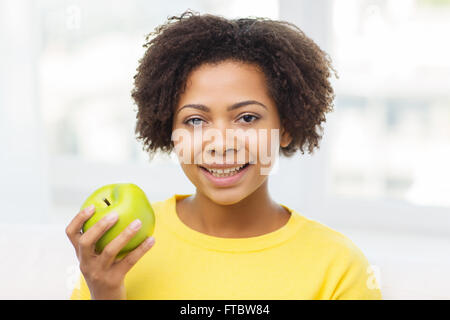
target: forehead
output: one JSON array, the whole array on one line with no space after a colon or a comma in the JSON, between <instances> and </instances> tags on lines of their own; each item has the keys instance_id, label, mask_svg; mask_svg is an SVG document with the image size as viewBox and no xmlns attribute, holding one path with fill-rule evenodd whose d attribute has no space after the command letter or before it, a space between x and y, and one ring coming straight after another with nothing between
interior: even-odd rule
<instances>
[{"instance_id":1,"label":"forehead","mask_svg":"<svg viewBox=\"0 0 450 320\"><path fill-rule=\"evenodd\" d=\"M237 99L248 98L259 99L267 98L267 86L265 76L261 69L257 65L240 62L230 61L224 61L216 64L203 64L191 72L188 77L186 83L186 90L180 97L180 105L187 100L199 100L196 102L207 102L203 100L227 99L230 103Z\"/></svg>"}]
</instances>

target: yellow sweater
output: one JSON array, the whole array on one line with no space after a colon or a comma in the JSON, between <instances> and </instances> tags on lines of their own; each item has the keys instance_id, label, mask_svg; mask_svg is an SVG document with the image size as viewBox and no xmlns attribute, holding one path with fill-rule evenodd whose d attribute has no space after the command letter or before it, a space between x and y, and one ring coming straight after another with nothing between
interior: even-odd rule
<instances>
[{"instance_id":1,"label":"yellow sweater","mask_svg":"<svg viewBox=\"0 0 450 320\"><path fill-rule=\"evenodd\" d=\"M154 236L156 240L155 244L126 275L125 284L128 299L267 299L381 299L381 293L367 259L356 245L345 236L316 221L308 219L284 205L280 204L292 213L290 218L284 226L273 232L259 236L247 238L220 238L201 233L190 228L181 221L176 212L176 200L191 196L175 194L168 199L151 203L156 217ZM82 274L71 295L70 299L90 299L90 293Z\"/></svg>"}]
</instances>

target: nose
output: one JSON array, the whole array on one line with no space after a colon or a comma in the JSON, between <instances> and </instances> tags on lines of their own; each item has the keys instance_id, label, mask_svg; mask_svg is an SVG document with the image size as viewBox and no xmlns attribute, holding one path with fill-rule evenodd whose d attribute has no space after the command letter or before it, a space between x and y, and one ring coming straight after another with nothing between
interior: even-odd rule
<instances>
[{"instance_id":1,"label":"nose","mask_svg":"<svg viewBox=\"0 0 450 320\"><path fill-rule=\"evenodd\" d=\"M213 137L207 144L205 151L208 156L216 157L215 158L216 161L226 161L226 159L230 159L227 161L234 161L234 155L238 153L240 149L239 142L240 141L236 141L231 132L227 135L227 130L233 130L224 126L217 126L214 133Z\"/></svg>"},{"instance_id":2,"label":"nose","mask_svg":"<svg viewBox=\"0 0 450 320\"><path fill-rule=\"evenodd\" d=\"M229 148L224 151L223 148L216 148L214 145L213 147L208 149L206 152L211 156L216 156L220 158L225 156L225 158L230 157L232 157L229 155L234 155L235 148Z\"/></svg>"},{"instance_id":3,"label":"nose","mask_svg":"<svg viewBox=\"0 0 450 320\"><path fill-rule=\"evenodd\" d=\"M231 140L233 139L228 139L225 137L218 137L217 135L213 137L213 141L209 143L208 144L206 148L206 152L211 155L216 155L221 157L226 156L234 152L238 152L239 150L238 146Z\"/></svg>"}]
</instances>

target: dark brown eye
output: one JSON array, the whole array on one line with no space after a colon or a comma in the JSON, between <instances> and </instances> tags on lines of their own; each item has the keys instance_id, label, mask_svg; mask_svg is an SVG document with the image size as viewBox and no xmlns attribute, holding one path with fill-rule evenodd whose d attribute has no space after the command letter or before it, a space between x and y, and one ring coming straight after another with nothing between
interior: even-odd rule
<instances>
[{"instance_id":1,"label":"dark brown eye","mask_svg":"<svg viewBox=\"0 0 450 320\"><path fill-rule=\"evenodd\" d=\"M255 120L259 118L253 115L247 114L246 114L244 115L239 119L243 119L246 123L249 123L253 122L252 119L255 118Z\"/></svg>"}]
</instances>

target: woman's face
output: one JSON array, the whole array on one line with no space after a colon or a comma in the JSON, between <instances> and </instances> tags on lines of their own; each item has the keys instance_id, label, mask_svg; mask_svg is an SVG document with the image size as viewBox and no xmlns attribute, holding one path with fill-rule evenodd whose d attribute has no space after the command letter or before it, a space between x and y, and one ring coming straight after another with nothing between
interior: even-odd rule
<instances>
[{"instance_id":1,"label":"woman's face","mask_svg":"<svg viewBox=\"0 0 450 320\"><path fill-rule=\"evenodd\" d=\"M181 95L174 114L172 139L182 168L186 175L195 186L197 190L219 205L230 205L236 203L249 196L265 182L278 153L279 146L287 146L290 141L290 136L280 128L280 118L275 104L269 96L264 75L256 66L228 60L215 65L205 64L192 71L188 77L185 92ZM228 169L241 167L246 165L242 170L220 173L211 173L206 169ZM246 101L253 101L248 103L237 104Z\"/></svg>"}]
</instances>

